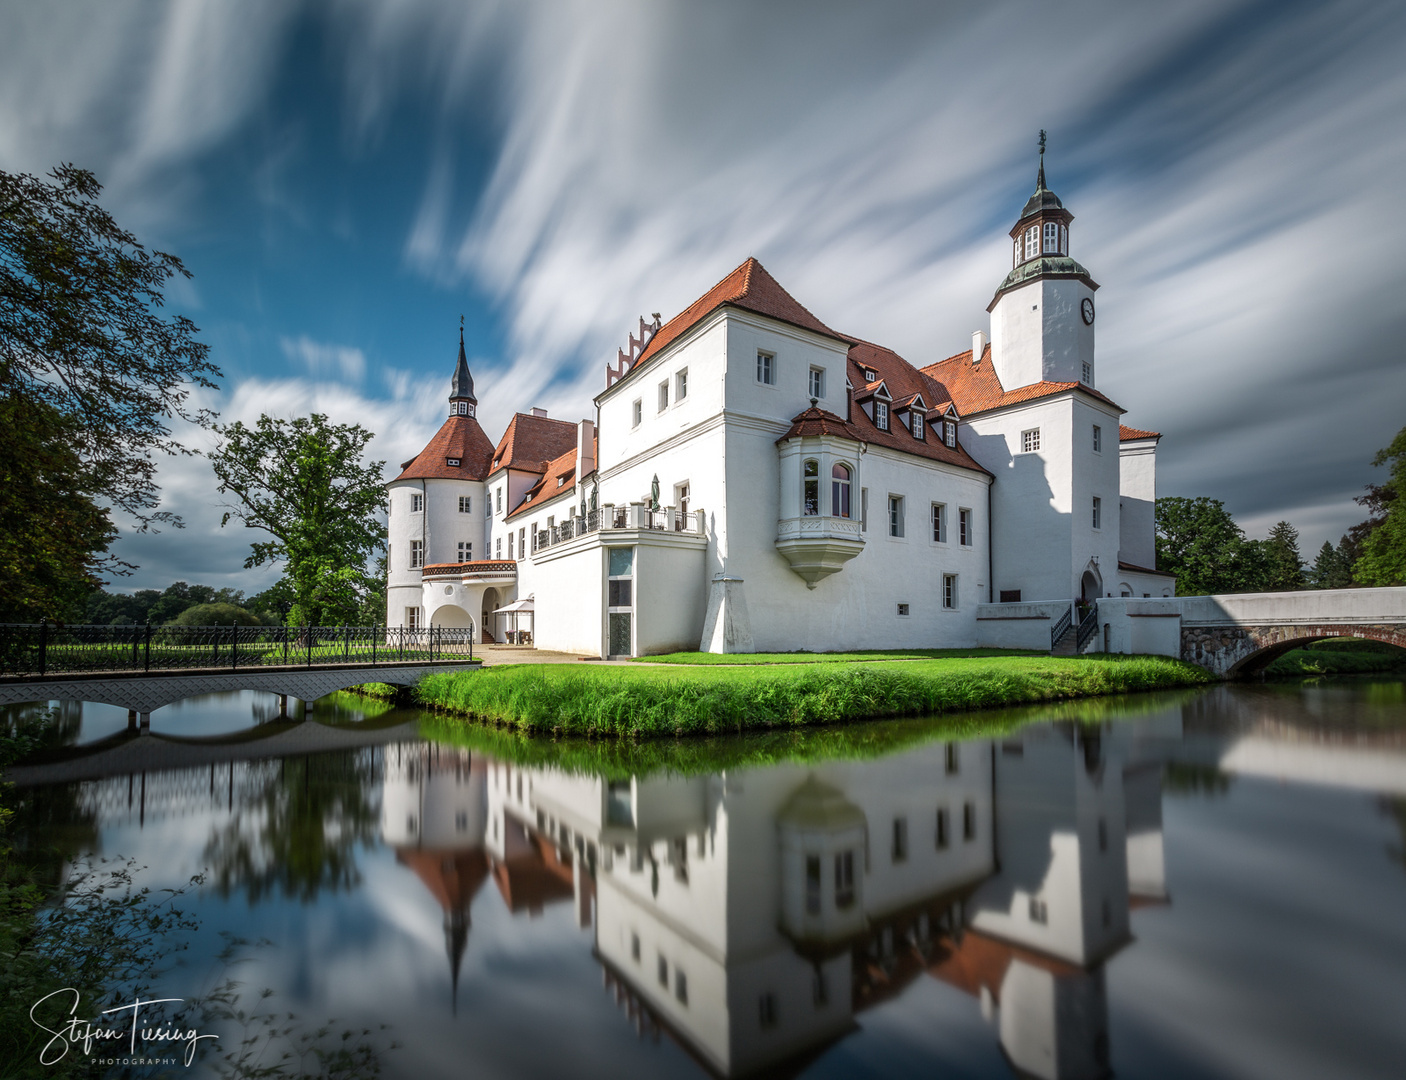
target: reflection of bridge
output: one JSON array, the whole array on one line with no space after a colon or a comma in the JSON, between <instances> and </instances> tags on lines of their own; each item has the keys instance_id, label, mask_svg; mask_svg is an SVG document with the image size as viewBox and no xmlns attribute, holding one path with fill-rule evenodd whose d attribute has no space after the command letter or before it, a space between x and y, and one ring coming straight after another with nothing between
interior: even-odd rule
<instances>
[{"instance_id":1,"label":"reflection of bridge","mask_svg":"<svg viewBox=\"0 0 1406 1080\"><path fill-rule=\"evenodd\" d=\"M83 701L116 705L141 716L144 727L152 710L185 698L224 691L258 690L309 702L331 692L359 684L376 682L399 686L412 686L431 671L477 669L479 662L457 657L453 659L427 661L261 666L232 670L228 668L194 670L75 673L56 676L24 676L0 680L0 705L45 701Z\"/></svg>"},{"instance_id":2,"label":"reflection of bridge","mask_svg":"<svg viewBox=\"0 0 1406 1080\"><path fill-rule=\"evenodd\" d=\"M20 787L142 776L144 787L146 774L165 773L225 764L302 756L419 740L418 719L378 728L364 725L332 727L310 719L299 721L286 719L272 721L235 734L204 738L179 738L125 731L95 743L69 748L49 762L9 767L4 778Z\"/></svg>"}]
</instances>

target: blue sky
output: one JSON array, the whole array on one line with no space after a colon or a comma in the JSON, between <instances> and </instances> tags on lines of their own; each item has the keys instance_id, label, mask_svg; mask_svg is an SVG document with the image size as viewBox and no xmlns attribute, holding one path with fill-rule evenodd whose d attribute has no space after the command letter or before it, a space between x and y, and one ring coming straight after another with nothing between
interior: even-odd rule
<instances>
[{"instance_id":1,"label":"blue sky","mask_svg":"<svg viewBox=\"0 0 1406 1080\"><path fill-rule=\"evenodd\" d=\"M486 431L496 440L512 411L538 405L571 420L588 414L606 362L642 313L674 314L751 254L825 322L929 364L967 345L1009 260L1005 234L1033 184L1035 132L1049 129L1048 180L1075 214L1071 251L1099 280L1099 386L1128 409L1125 422L1162 431L1160 493L1221 497L1253 536L1285 517L1301 530L1306 555L1362 517L1350 498L1376 476L1369 459L1406 421L1406 263L1396 211L1406 164L1406 9L1397 5L1301 3L1056 4L464 3L458 0L34 3L0 0L0 169L41 173L63 160L93 169L106 186L104 202L147 243L182 256L195 278L170 292L171 307L193 317L226 376L210 403L228 419L317 409L376 430L375 452L393 465L415 453L440 423L462 313ZM116 551L142 568L111 588L160 587L177 578L258 590L269 577L240 569L251 535L218 525L220 506L207 465L197 458L162 463L166 504L188 520L186 531L123 537Z\"/></svg>"}]
</instances>

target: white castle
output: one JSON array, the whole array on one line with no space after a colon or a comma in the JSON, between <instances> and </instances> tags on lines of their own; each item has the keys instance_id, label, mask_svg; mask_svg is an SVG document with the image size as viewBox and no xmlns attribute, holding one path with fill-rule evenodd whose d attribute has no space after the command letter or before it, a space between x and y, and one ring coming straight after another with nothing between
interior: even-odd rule
<instances>
[{"instance_id":1,"label":"white castle","mask_svg":"<svg viewBox=\"0 0 1406 1080\"><path fill-rule=\"evenodd\" d=\"M1013 266L989 304L990 332L974 332L971 349L919 369L891 350L828 328L751 257L674 319L644 321L607 370L594 421L564 422L538 409L516 414L495 447L481 429L462 337L445 425L389 485L388 625L468 627L477 641L515 641L587 656L622 657L695 649L716 652L958 647L1025 643L1012 620L1038 603L1173 594L1174 579L1154 569L1155 433L1123 426L1120 407L1096 389L1094 279L1069 253L1072 215L1045 185L1043 150L1036 188L1011 231ZM1001 623L1005 637L986 641L979 622Z\"/></svg>"}]
</instances>

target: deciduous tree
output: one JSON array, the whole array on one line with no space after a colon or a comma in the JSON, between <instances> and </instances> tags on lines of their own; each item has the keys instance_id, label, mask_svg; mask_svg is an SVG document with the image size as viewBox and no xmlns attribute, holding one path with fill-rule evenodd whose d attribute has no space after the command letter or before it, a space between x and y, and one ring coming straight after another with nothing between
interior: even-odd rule
<instances>
[{"instance_id":1,"label":"deciduous tree","mask_svg":"<svg viewBox=\"0 0 1406 1080\"><path fill-rule=\"evenodd\" d=\"M318 625L354 622L365 595L381 586L368 572L368 563L385 545L383 462L364 462L363 453L373 434L357 425L331 424L325 415L317 414L288 421L263 415L252 429L241 422L215 427L223 442L209 455L219 483L218 490L237 498L222 517L222 525L234 519L273 538L253 543L246 568L282 559L295 601L291 622Z\"/></svg>"},{"instance_id":2,"label":"deciduous tree","mask_svg":"<svg viewBox=\"0 0 1406 1080\"><path fill-rule=\"evenodd\" d=\"M1374 457L1373 466L1389 466L1389 478L1380 487L1370 488L1367 495L1358 497L1358 501L1378 512L1367 524L1371 528L1361 542L1361 553L1354 566L1355 577L1365 585L1386 586L1406 584L1406 501L1399 496L1406 490L1406 427L1402 427L1390 444Z\"/></svg>"},{"instance_id":3,"label":"deciduous tree","mask_svg":"<svg viewBox=\"0 0 1406 1080\"><path fill-rule=\"evenodd\" d=\"M1164 497L1155 502L1157 569L1176 575L1178 595L1196 595L1258 591L1265 587L1269 561L1261 542L1248 541L1221 501L1207 498Z\"/></svg>"}]
</instances>

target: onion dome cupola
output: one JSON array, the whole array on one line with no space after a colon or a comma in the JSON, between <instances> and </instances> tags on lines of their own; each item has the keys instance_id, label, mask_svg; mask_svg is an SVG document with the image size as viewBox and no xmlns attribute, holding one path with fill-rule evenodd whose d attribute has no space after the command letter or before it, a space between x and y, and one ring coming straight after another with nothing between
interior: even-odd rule
<instances>
[{"instance_id":1,"label":"onion dome cupola","mask_svg":"<svg viewBox=\"0 0 1406 1080\"><path fill-rule=\"evenodd\" d=\"M1094 293L1099 287L1086 268L1070 257L1069 229L1074 216L1046 183L1044 160L1046 133L1041 131L1036 186L1009 234L1012 240L1012 268L998 287L987 309L992 316L992 354L997 376L1006 392L1042 381L1077 382L1093 386L1093 353Z\"/></svg>"},{"instance_id":2,"label":"onion dome cupola","mask_svg":"<svg viewBox=\"0 0 1406 1080\"><path fill-rule=\"evenodd\" d=\"M450 399L450 415L476 416L477 399L474 394L474 386L472 376L467 363L461 317L460 337L457 364L451 387Z\"/></svg>"}]
</instances>

